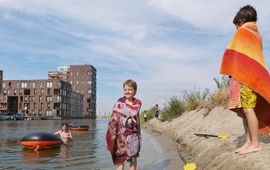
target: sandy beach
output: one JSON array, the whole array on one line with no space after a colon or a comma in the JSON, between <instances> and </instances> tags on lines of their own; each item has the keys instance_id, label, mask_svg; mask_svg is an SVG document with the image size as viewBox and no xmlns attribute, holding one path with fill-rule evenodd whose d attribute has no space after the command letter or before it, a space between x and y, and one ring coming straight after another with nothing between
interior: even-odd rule
<instances>
[{"instance_id":1,"label":"sandy beach","mask_svg":"<svg viewBox=\"0 0 270 170\"><path fill-rule=\"evenodd\" d=\"M205 117L206 110L204 109L187 112L178 118L175 119L170 122L162 122L156 119L151 120L149 124L152 128L153 132L168 135L176 143L178 152L184 161L188 163L194 163L197 165L197 169L215 169L238 170L242 169L249 170L263 170L270 169L270 164L269 160L270 154L270 139L261 135L260 138L263 147L261 151L245 155L239 156L232 151L244 143L244 130L242 124L242 120L233 112L222 107L218 107L214 109ZM222 135L228 134L230 137L226 139L221 139L213 137L207 138L194 135L196 133Z\"/></svg>"}]
</instances>

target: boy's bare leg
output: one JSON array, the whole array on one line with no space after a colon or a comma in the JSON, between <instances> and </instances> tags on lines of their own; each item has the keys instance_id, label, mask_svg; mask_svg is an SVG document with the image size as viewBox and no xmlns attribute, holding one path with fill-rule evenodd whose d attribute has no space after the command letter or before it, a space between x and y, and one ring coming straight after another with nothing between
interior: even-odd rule
<instances>
[{"instance_id":1,"label":"boy's bare leg","mask_svg":"<svg viewBox=\"0 0 270 170\"><path fill-rule=\"evenodd\" d=\"M124 170L124 163L119 163L121 164L117 164L116 167L117 167L116 170Z\"/></svg>"},{"instance_id":2,"label":"boy's bare leg","mask_svg":"<svg viewBox=\"0 0 270 170\"><path fill-rule=\"evenodd\" d=\"M256 152L260 150L261 150L261 145L259 141L258 126L258 120L254 111L254 109L250 108L245 108L243 109L247 119L248 129L250 136L250 144L246 147L242 149L242 150L237 153L240 155L242 155L247 154L252 152Z\"/></svg>"},{"instance_id":3,"label":"boy's bare leg","mask_svg":"<svg viewBox=\"0 0 270 170\"><path fill-rule=\"evenodd\" d=\"M130 163L130 170L136 170L137 168L137 163Z\"/></svg>"},{"instance_id":4,"label":"boy's bare leg","mask_svg":"<svg viewBox=\"0 0 270 170\"><path fill-rule=\"evenodd\" d=\"M240 152L241 150L245 148L249 145L250 145L251 140L250 139L250 133L248 128L247 121L246 117L245 116L242 120L245 132L246 140L246 142L240 147L233 151L236 153Z\"/></svg>"}]
</instances>

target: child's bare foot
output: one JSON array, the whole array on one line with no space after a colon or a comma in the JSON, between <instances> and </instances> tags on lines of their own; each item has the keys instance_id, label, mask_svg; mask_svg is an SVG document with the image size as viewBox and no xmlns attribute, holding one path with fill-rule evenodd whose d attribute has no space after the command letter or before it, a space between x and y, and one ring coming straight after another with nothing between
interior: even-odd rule
<instances>
[{"instance_id":1,"label":"child's bare foot","mask_svg":"<svg viewBox=\"0 0 270 170\"><path fill-rule=\"evenodd\" d=\"M236 154L240 155L244 155L249 153L256 152L262 149L261 145L260 144L258 145L250 145L247 147L243 149Z\"/></svg>"},{"instance_id":2,"label":"child's bare foot","mask_svg":"<svg viewBox=\"0 0 270 170\"><path fill-rule=\"evenodd\" d=\"M234 150L234 153L238 153L242 150L249 146L251 144L246 142L245 144L238 148Z\"/></svg>"}]
</instances>

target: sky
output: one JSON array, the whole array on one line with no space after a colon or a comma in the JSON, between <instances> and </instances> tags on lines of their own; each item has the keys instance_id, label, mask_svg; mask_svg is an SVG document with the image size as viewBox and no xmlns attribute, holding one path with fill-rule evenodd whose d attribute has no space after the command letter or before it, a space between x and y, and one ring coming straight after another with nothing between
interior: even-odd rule
<instances>
[{"instance_id":1,"label":"sky","mask_svg":"<svg viewBox=\"0 0 270 170\"><path fill-rule=\"evenodd\" d=\"M54 71L60 66L79 64L91 64L97 69L97 114L106 114L110 113L114 103L123 95L122 84L126 79L134 79L138 85L138 89L136 97L142 100L142 110L149 109L158 103L161 107L173 96L180 96L184 90L205 89L215 90L216 86L213 77L220 78L219 69L223 53L235 30L232 20L239 8L247 4L253 5L257 9L258 17L258 26L263 37L264 53L269 67L270 61L270 10L266 10L270 5L270 0L223 0L219 1L211 0L192 0L186 1L180 0L47 0L0 0L0 69L4 71L4 80L35 79L47 79L48 71Z\"/></svg>"}]
</instances>

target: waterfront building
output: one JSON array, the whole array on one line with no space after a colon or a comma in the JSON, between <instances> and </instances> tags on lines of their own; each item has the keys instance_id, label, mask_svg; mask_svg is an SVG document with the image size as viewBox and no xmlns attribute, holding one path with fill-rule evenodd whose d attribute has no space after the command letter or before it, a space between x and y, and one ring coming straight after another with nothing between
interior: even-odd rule
<instances>
[{"instance_id":1,"label":"waterfront building","mask_svg":"<svg viewBox=\"0 0 270 170\"><path fill-rule=\"evenodd\" d=\"M63 119L75 117L83 117L83 95L72 90L71 84L65 81L57 79L49 79L47 80L3 80L2 87L3 87L2 92L0 96L0 114L8 114L13 115L17 113L22 113L25 115L35 117L40 117L59 118Z\"/></svg>"},{"instance_id":2,"label":"waterfront building","mask_svg":"<svg viewBox=\"0 0 270 170\"><path fill-rule=\"evenodd\" d=\"M2 92L2 86L3 76L3 72L4 71L0 70L0 95Z\"/></svg>"},{"instance_id":3,"label":"waterfront building","mask_svg":"<svg viewBox=\"0 0 270 170\"><path fill-rule=\"evenodd\" d=\"M48 74L49 79L63 80L64 81L69 82L72 86L72 90L83 95L83 113L84 117L96 118L96 69L91 65L84 64L86 65L84 65L73 65L58 67L58 71L49 71Z\"/></svg>"}]
</instances>

